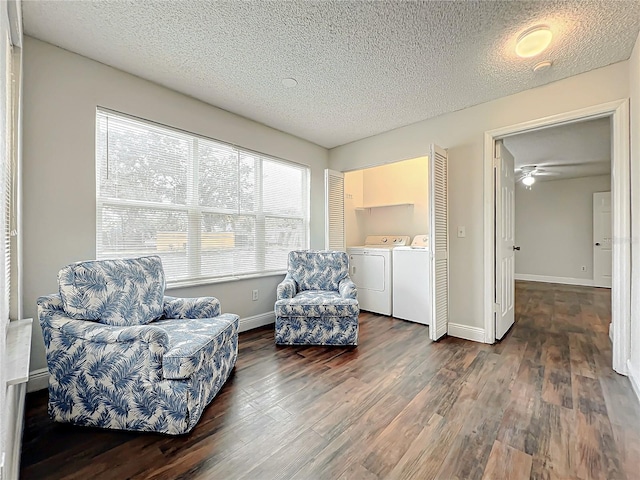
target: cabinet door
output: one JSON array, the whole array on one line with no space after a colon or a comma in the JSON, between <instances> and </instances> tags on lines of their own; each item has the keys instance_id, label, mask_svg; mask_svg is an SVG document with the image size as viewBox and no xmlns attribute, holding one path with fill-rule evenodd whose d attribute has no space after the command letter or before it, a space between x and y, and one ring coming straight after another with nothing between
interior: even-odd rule
<instances>
[{"instance_id":1,"label":"cabinet door","mask_svg":"<svg viewBox=\"0 0 640 480\"><path fill-rule=\"evenodd\" d=\"M430 212L430 234L432 239L431 246L432 257L431 262L431 279L432 319L430 327L430 338L435 341L446 334L448 327L449 305L448 216L448 171L446 151L432 144L429 158Z\"/></svg>"}]
</instances>

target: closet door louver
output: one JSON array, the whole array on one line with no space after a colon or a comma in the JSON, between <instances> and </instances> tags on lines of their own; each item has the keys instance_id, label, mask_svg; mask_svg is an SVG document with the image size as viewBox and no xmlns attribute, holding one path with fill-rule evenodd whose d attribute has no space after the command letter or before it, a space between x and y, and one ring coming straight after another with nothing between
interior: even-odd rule
<instances>
[{"instance_id":1,"label":"closet door louver","mask_svg":"<svg viewBox=\"0 0 640 480\"><path fill-rule=\"evenodd\" d=\"M327 169L326 168L325 173L325 249L329 250L346 251L344 208L344 177L343 173Z\"/></svg>"},{"instance_id":2,"label":"closet door louver","mask_svg":"<svg viewBox=\"0 0 640 480\"><path fill-rule=\"evenodd\" d=\"M431 215L430 226L432 253L431 269L432 313L432 319L430 327L430 336L433 341L437 340L447 333L449 312L449 277L448 238L448 187L447 156L446 151L432 144L430 151L429 161L430 207Z\"/></svg>"}]
</instances>

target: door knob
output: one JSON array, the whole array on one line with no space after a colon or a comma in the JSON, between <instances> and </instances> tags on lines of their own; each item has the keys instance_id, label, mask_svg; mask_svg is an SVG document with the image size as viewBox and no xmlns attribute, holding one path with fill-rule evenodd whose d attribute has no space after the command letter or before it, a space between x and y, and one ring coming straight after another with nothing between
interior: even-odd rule
<instances>
[{"instance_id":1,"label":"door knob","mask_svg":"<svg viewBox=\"0 0 640 480\"><path fill-rule=\"evenodd\" d=\"M596 246L600 246L601 245L600 242L596 242L595 244Z\"/></svg>"},{"instance_id":2,"label":"door knob","mask_svg":"<svg viewBox=\"0 0 640 480\"><path fill-rule=\"evenodd\" d=\"M515 251L517 251L515 250L520 251L521 247L519 246L513 246L513 250Z\"/></svg>"}]
</instances>

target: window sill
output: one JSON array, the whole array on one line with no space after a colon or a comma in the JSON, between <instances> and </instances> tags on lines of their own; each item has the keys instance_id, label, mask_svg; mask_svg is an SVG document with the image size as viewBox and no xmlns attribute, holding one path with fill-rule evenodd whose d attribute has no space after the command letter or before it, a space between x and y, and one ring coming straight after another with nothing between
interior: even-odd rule
<instances>
[{"instance_id":1,"label":"window sill","mask_svg":"<svg viewBox=\"0 0 640 480\"><path fill-rule=\"evenodd\" d=\"M232 282L243 280L285 275L287 272L285 270L273 272L263 273L246 275L204 279L194 280L187 280L167 282L166 290L170 290L184 288Z\"/></svg>"}]
</instances>

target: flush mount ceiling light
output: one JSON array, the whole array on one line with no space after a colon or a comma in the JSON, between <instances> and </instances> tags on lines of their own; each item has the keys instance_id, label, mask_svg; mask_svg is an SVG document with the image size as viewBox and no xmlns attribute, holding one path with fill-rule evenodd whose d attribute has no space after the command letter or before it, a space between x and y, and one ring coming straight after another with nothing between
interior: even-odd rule
<instances>
[{"instance_id":1,"label":"flush mount ceiling light","mask_svg":"<svg viewBox=\"0 0 640 480\"><path fill-rule=\"evenodd\" d=\"M518 37L516 44L516 54L523 58L528 58L536 56L546 50L552 39L552 33L549 27L545 25L538 25L527 30Z\"/></svg>"},{"instance_id":2,"label":"flush mount ceiling light","mask_svg":"<svg viewBox=\"0 0 640 480\"><path fill-rule=\"evenodd\" d=\"M292 78L284 78L282 81L282 85L288 88L292 88L297 86L298 83L296 79Z\"/></svg>"},{"instance_id":3,"label":"flush mount ceiling light","mask_svg":"<svg viewBox=\"0 0 640 480\"><path fill-rule=\"evenodd\" d=\"M535 183L535 179L532 175L528 175L522 178L522 182L525 186L529 187L533 185Z\"/></svg>"}]
</instances>

